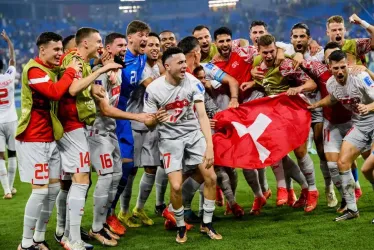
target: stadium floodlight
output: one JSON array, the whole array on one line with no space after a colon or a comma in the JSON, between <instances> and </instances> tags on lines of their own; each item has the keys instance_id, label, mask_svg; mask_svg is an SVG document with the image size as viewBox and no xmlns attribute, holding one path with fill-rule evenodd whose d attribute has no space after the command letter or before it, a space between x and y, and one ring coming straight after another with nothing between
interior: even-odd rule
<instances>
[{"instance_id":1,"label":"stadium floodlight","mask_svg":"<svg viewBox=\"0 0 374 250\"><path fill-rule=\"evenodd\" d=\"M208 0L209 8L229 7L233 7L236 6L237 2L239 2L239 0L210 0L209 2Z\"/></svg>"},{"instance_id":2,"label":"stadium floodlight","mask_svg":"<svg viewBox=\"0 0 374 250\"><path fill-rule=\"evenodd\" d=\"M119 0L122 2L144 2L147 0Z\"/></svg>"}]
</instances>

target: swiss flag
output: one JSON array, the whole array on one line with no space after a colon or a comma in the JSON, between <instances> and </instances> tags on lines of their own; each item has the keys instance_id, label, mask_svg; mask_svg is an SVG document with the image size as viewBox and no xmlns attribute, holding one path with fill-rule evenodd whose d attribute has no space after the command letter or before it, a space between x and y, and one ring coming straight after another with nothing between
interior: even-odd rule
<instances>
[{"instance_id":1,"label":"swiss flag","mask_svg":"<svg viewBox=\"0 0 374 250\"><path fill-rule=\"evenodd\" d=\"M217 113L214 118L218 120L216 124L216 132L213 136L215 165L249 169L263 168L279 161L290 152L302 144L307 140L310 128L311 118L310 111L306 109L308 105L300 95L292 96L288 96L284 93L276 96L260 98L243 104L235 109L230 109Z\"/></svg>"}]
</instances>

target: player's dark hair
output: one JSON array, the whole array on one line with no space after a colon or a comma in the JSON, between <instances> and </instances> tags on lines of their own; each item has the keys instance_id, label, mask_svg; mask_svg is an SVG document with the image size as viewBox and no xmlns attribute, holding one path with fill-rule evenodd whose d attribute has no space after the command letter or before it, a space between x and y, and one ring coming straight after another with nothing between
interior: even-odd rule
<instances>
[{"instance_id":1,"label":"player's dark hair","mask_svg":"<svg viewBox=\"0 0 374 250\"><path fill-rule=\"evenodd\" d=\"M251 22L249 30L251 31L252 28L256 26L264 26L265 30L267 29L267 24L263 21L259 20L255 20Z\"/></svg>"},{"instance_id":2,"label":"player's dark hair","mask_svg":"<svg viewBox=\"0 0 374 250\"><path fill-rule=\"evenodd\" d=\"M184 54L186 54L190 52L198 46L199 46L199 42L198 41L195 37L191 36L187 36L180 41L177 46L182 50Z\"/></svg>"},{"instance_id":3,"label":"player's dark hair","mask_svg":"<svg viewBox=\"0 0 374 250\"><path fill-rule=\"evenodd\" d=\"M100 32L96 29L88 27L83 27L78 30L75 36L76 44L79 45L84 39L89 37L89 36L94 33L98 33Z\"/></svg>"},{"instance_id":4,"label":"player's dark hair","mask_svg":"<svg viewBox=\"0 0 374 250\"><path fill-rule=\"evenodd\" d=\"M151 27L150 29L149 25L142 21L138 20L133 20L135 21L130 22L127 27L126 31L126 35L129 35L134 34L138 32L142 32L144 31L149 33L151 31Z\"/></svg>"},{"instance_id":5,"label":"player's dark hair","mask_svg":"<svg viewBox=\"0 0 374 250\"><path fill-rule=\"evenodd\" d=\"M169 58L175 54L179 54L182 53L183 55L183 51L178 47L172 47L168 48L164 53L163 51L162 60L163 65L165 65L165 61Z\"/></svg>"},{"instance_id":6,"label":"player's dark hair","mask_svg":"<svg viewBox=\"0 0 374 250\"><path fill-rule=\"evenodd\" d=\"M193 34L197 31L202 31L200 30L207 29L209 31L210 31L208 27L204 25L199 25L197 26L193 29L192 34Z\"/></svg>"},{"instance_id":7,"label":"player's dark hair","mask_svg":"<svg viewBox=\"0 0 374 250\"><path fill-rule=\"evenodd\" d=\"M347 57L346 53L341 50L336 50L334 51L330 54L328 58L329 60L329 64L333 63L331 62L333 61L338 62L345 58L347 58Z\"/></svg>"},{"instance_id":8,"label":"player's dark hair","mask_svg":"<svg viewBox=\"0 0 374 250\"><path fill-rule=\"evenodd\" d=\"M259 49L260 47L261 46L268 46L272 44L273 43L275 43L275 37L269 34L265 34L267 35L263 35L258 38L257 42Z\"/></svg>"},{"instance_id":9,"label":"player's dark hair","mask_svg":"<svg viewBox=\"0 0 374 250\"><path fill-rule=\"evenodd\" d=\"M225 27L222 27L218 28L218 29L214 31L214 39L216 40L219 35L230 35L228 36L232 37L232 32L229 28Z\"/></svg>"},{"instance_id":10,"label":"player's dark hair","mask_svg":"<svg viewBox=\"0 0 374 250\"><path fill-rule=\"evenodd\" d=\"M204 70L203 66L200 65L196 67L193 71L193 75L195 75L195 77L198 73L199 72L202 70Z\"/></svg>"},{"instance_id":11,"label":"player's dark hair","mask_svg":"<svg viewBox=\"0 0 374 250\"><path fill-rule=\"evenodd\" d=\"M338 48L341 50L341 45L336 42L330 42L326 44L324 48L324 52L325 51L329 49L333 49Z\"/></svg>"},{"instance_id":12,"label":"player's dark hair","mask_svg":"<svg viewBox=\"0 0 374 250\"><path fill-rule=\"evenodd\" d=\"M67 45L71 40L75 38L75 35L70 35L66 37L62 40L63 49L64 51Z\"/></svg>"},{"instance_id":13,"label":"player's dark hair","mask_svg":"<svg viewBox=\"0 0 374 250\"><path fill-rule=\"evenodd\" d=\"M171 33L175 35L174 32L173 32L170 30L164 30L160 32L159 35L159 36L163 33Z\"/></svg>"},{"instance_id":14,"label":"player's dark hair","mask_svg":"<svg viewBox=\"0 0 374 250\"><path fill-rule=\"evenodd\" d=\"M160 42L161 41L159 35L158 34L154 32L150 32L148 36L149 37L156 37L159 41Z\"/></svg>"},{"instance_id":15,"label":"player's dark hair","mask_svg":"<svg viewBox=\"0 0 374 250\"><path fill-rule=\"evenodd\" d=\"M61 41L62 41L63 38L60 35L53 32L42 32L37 39L36 44L38 48L42 45L44 45L52 41L56 42Z\"/></svg>"},{"instance_id":16,"label":"player's dark hair","mask_svg":"<svg viewBox=\"0 0 374 250\"><path fill-rule=\"evenodd\" d=\"M104 44L105 46L113 43L115 39L119 38L124 39L126 39L126 36L122 34L114 32L109 34L105 37L105 44Z\"/></svg>"},{"instance_id":17,"label":"player's dark hair","mask_svg":"<svg viewBox=\"0 0 374 250\"><path fill-rule=\"evenodd\" d=\"M305 29L306 31L306 33L309 37L310 35L310 30L308 26L304 23L296 23L291 29L291 37L293 33L294 28L295 29Z\"/></svg>"}]
</instances>

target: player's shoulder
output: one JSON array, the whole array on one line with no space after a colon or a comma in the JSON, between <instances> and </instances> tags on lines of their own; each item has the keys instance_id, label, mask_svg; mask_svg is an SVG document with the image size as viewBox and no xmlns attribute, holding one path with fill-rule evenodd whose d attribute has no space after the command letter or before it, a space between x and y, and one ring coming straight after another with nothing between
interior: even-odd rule
<instances>
[{"instance_id":1,"label":"player's shoulder","mask_svg":"<svg viewBox=\"0 0 374 250\"><path fill-rule=\"evenodd\" d=\"M165 85L166 82L165 77L166 76L162 76L154 80L148 85L146 89L148 90L146 91L155 91L155 90L160 88L160 86Z\"/></svg>"},{"instance_id":2,"label":"player's shoulder","mask_svg":"<svg viewBox=\"0 0 374 250\"><path fill-rule=\"evenodd\" d=\"M5 74L10 75L15 75L16 71L16 70L15 66L11 65L10 65L5 73Z\"/></svg>"},{"instance_id":3,"label":"player's shoulder","mask_svg":"<svg viewBox=\"0 0 374 250\"><path fill-rule=\"evenodd\" d=\"M335 77L333 75L327 80L326 84L327 88L331 88L336 84L337 84Z\"/></svg>"},{"instance_id":4,"label":"player's shoulder","mask_svg":"<svg viewBox=\"0 0 374 250\"><path fill-rule=\"evenodd\" d=\"M352 75L350 74L351 77L357 81L354 82L362 82L369 87L374 86L374 82L371 78L369 74L367 72L363 71L356 75Z\"/></svg>"}]
</instances>

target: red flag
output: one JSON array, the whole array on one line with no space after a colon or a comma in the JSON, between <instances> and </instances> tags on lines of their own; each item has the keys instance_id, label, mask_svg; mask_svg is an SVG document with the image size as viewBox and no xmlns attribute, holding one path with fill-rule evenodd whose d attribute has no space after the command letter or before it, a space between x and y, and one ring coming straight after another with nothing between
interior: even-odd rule
<instances>
[{"instance_id":1,"label":"red flag","mask_svg":"<svg viewBox=\"0 0 374 250\"><path fill-rule=\"evenodd\" d=\"M301 145L307 140L310 128L311 118L310 111L306 109L308 105L299 95L293 96L288 96L284 93L273 97L266 97L254 100L243 104L237 109L230 109L217 113L214 118L218 120L216 124L216 132L213 136L215 165L249 169L263 168L271 165L279 161L290 152Z\"/></svg>"}]
</instances>

